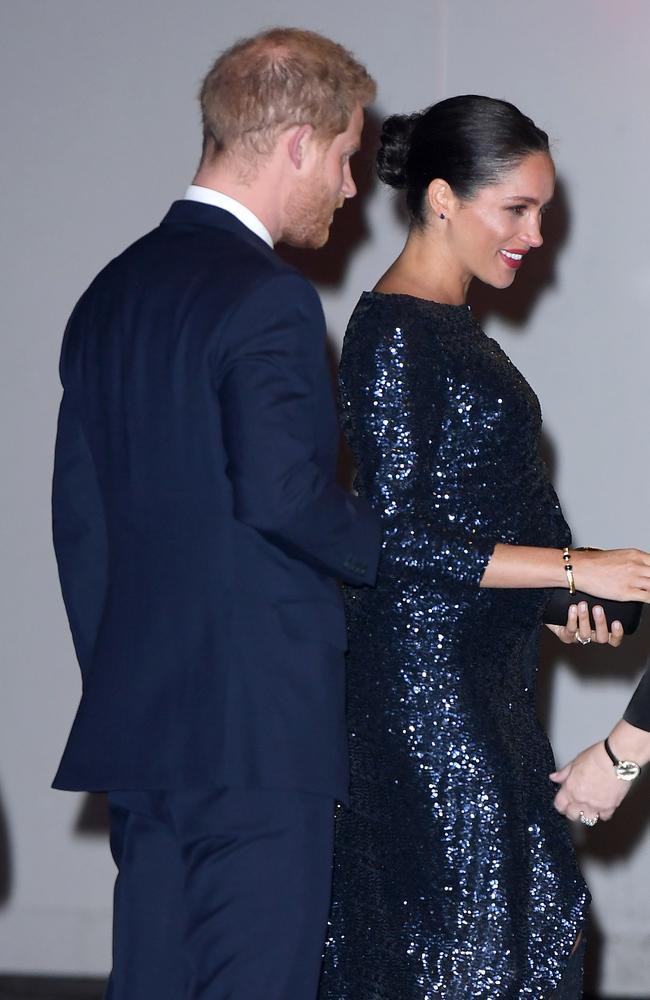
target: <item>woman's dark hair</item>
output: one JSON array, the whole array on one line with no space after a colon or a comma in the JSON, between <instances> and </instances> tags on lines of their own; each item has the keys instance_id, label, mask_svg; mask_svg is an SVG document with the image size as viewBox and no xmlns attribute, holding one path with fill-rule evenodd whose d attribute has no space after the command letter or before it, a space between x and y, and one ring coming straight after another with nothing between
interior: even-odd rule
<instances>
[{"instance_id":1,"label":"woman's dark hair","mask_svg":"<svg viewBox=\"0 0 650 1000\"><path fill-rule=\"evenodd\" d=\"M443 100L416 114L391 116L383 122L380 147L377 157L377 172L382 181L392 187L406 190L406 201L411 218L417 226L425 222L424 196L430 181L438 177L447 181L457 197L469 201L482 187L496 182L503 173L515 166L529 153L549 152L548 135L513 105L504 101L476 95L463 95Z\"/></svg>"}]
</instances>

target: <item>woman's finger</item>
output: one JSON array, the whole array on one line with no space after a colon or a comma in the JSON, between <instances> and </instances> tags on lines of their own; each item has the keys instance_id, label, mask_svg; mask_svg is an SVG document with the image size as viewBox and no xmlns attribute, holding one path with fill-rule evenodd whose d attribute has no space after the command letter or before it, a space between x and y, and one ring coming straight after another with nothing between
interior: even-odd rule
<instances>
[{"instance_id":1,"label":"woman's finger","mask_svg":"<svg viewBox=\"0 0 650 1000\"><path fill-rule=\"evenodd\" d=\"M593 615L595 626L593 637L596 642L602 644L609 644L610 634L609 626L603 608L597 604L593 609Z\"/></svg>"},{"instance_id":2,"label":"woman's finger","mask_svg":"<svg viewBox=\"0 0 650 1000\"><path fill-rule=\"evenodd\" d=\"M577 605L570 605L567 616L567 621L566 625L559 628L557 634L561 641L567 644L575 644L578 627L578 612Z\"/></svg>"},{"instance_id":3,"label":"woman's finger","mask_svg":"<svg viewBox=\"0 0 650 1000\"><path fill-rule=\"evenodd\" d=\"M576 632L578 628L578 609L576 604L571 604L568 610L566 628L570 632Z\"/></svg>"},{"instance_id":4,"label":"woman's finger","mask_svg":"<svg viewBox=\"0 0 650 1000\"><path fill-rule=\"evenodd\" d=\"M618 621L613 621L611 625L611 631L609 637L609 644L614 647L619 647L624 637L623 625Z\"/></svg>"},{"instance_id":5,"label":"woman's finger","mask_svg":"<svg viewBox=\"0 0 650 1000\"><path fill-rule=\"evenodd\" d=\"M592 630L587 601L582 601L578 606L578 626L576 639L583 644L589 643L592 639Z\"/></svg>"}]
</instances>

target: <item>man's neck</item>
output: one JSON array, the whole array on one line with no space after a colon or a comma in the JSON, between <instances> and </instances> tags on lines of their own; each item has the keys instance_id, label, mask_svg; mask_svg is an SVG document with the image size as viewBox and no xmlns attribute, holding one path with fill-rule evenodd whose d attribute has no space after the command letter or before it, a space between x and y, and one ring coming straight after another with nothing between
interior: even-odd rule
<instances>
[{"instance_id":1,"label":"man's neck","mask_svg":"<svg viewBox=\"0 0 650 1000\"><path fill-rule=\"evenodd\" d=\"M193 184L185 191L184 199L210 205L227 212L237 218L240 222L272 248L274 244L272 236L260 218L256 215L240 201L218 190L199 185Z\"/></svg>"},{"instance_id":2,"label":"man's neck","mask_svg":"<svg viewBox=\"0 0 650 1000\"><path fill-rule=\"evenodd\" d=\"M217 191L237 201L255 215L263 224L268 231L274 243L280 239L282 230L281 217L281 200L278 196L277 185L269 175L269 171L258 171L254 179L246 184L229 170L201 166L192 182L192 184Z\"/></svg>"}]
</instances>

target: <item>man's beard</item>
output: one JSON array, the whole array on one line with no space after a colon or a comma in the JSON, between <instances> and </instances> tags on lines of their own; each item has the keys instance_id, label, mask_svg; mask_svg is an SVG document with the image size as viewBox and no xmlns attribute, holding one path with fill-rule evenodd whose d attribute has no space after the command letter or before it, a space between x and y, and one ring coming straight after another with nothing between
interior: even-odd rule
<instances>
[{"instance_id":1,"label":"man's beard","mask_svg":"<svg viewBox=\"0 0 650 1000\"><path fill-rule=\"evenodd\" d=\"M295 187L287 201L286 222L282 238L283 242L295 247L316 249L322 247L328 240L330 227L335 209L339 207L338 202L334 202L331 195L327 193L325 185L320 186L313 178Z\"/></svg>"}]
</instances>

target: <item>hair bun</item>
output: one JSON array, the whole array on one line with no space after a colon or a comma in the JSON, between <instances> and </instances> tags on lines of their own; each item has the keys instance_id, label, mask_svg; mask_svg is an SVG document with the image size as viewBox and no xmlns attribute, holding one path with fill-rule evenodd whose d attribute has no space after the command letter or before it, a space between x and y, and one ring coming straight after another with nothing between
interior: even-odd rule
<instances>
[{"instance_id":1,"label":"hair bun","mask_svg":"<svg viewBox=\"0 0 650 1000\"><path fill-rule=\"evenodd\" d=\"M407 165L411 147L411 139L414 128L420 117L419 112L411 115L394 115L389 117L383 122L380 140L380 146L377 156L377 173L382 182L394 188L400 189L408 187Z\"/></svg>"}]
</instances>

